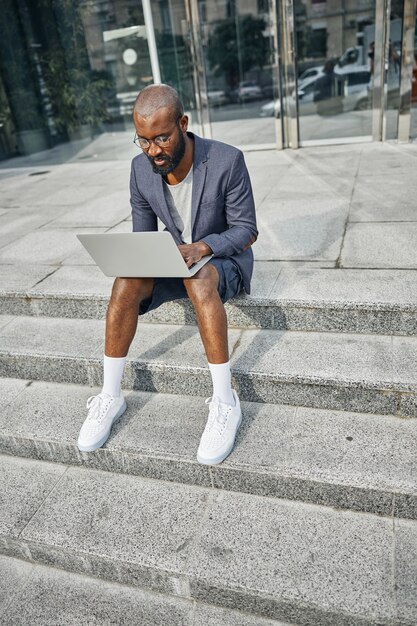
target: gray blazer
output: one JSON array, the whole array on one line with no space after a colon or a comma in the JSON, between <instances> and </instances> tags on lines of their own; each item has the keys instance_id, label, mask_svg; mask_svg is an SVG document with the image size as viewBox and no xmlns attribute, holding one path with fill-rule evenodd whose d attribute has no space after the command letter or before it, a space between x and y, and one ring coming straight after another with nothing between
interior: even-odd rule
<instances>
[{"instance_id":1,"label":"gray blazer","mask_svg":"<svg viewBox=\"0 0 417 626\"><path fill-rule=\"evenodd\" d=\"M204 139L192 134L188 133L194 140L193 180L192 197L192 241L203 241L209 245L215 257L230 257L238 265L242 275L245 291L250 294L250 284L253 268L253 253L250 246L256 239L258 233L256 225L255 208L250 180L242 152L235 148L217 141ZM153 172L152 165L142 152L132 162L130 186L133 226L133 232L153 231L157 230L157 216L161 220L178 244L182 243L181 236L172 219L164 196L162 176Z\"/></svg>"}]
</instances>

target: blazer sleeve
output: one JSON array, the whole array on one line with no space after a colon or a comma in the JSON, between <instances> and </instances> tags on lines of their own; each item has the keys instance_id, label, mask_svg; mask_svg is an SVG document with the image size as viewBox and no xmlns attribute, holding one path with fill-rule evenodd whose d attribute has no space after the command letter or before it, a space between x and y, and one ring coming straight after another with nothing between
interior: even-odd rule
<instances>
[{"instance_id":1,"label":"blazer sleeve","mask_svg":"<svg viewBox=\"0 0 417 626\"><path fill-rule=\"evenodd\" d=\"M139 191L135 171L134 164L132 161L130 180L130 200L132 211L133 232L158 231L157 217L149 204Z\"/></svg>"},{"instance_id":2,"label":"blazer sleeve","mask_svg":"<svg viewBox=\"0 0 417 626\"><path fill-rule=\"evenodd\" d=\"M225 195L225 210L228 229L218 234L210 234L200 239L211 247L214 257L226 256L226 257L241 253L248 248L256 241L258 233L256 223L255 208L251 184L249 176L242 152L238 151L231 167Z\"/></svg>"}]
</instances>

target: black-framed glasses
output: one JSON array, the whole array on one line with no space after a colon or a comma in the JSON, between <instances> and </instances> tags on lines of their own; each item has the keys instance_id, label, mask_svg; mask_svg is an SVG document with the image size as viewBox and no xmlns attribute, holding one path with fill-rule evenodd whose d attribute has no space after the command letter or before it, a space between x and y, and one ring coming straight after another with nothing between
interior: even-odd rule
<instances>
[{"instance_id":1,"label":"black-framed glasses","mask_svg":"<svg viewBox=\"0 0 417 626\"><path fill-rule=\"evenodd\" d=\"M152 143L153 143L159 147L164 148L168 147L171 140L172 135L160 135L151 140L138 136L135 132L135 134L133 141L135 145L143 149L149 149Z\"/></svg>"}]
</instances>

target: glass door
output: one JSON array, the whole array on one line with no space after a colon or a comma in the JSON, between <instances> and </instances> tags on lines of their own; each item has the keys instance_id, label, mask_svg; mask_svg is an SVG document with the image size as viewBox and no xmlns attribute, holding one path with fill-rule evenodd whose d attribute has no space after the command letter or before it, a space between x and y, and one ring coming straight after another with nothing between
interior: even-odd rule
<instances>
[{"instance_id":1,"label":"glass door","mask_svg":"<svg viewBox=\"0 0 417 626\"><path fill-rule=\"evenodd\" d=\"M385 79L385 104L386 126L384 139L396 139L398 130L398 119L400 108L401 56L402 58L402 39L404 8L404 1L399 2L392 1L391 6L390 22L387 26L388 30L388 38L385 65L386 76Z\"/></svg>"},{"instance_id":2,"label":"glass door","mask_svg":"<svg viewBox=\"0 0 417 626\"><path fill-rule=\"evenodd\" d=\"M269 0L249 0L244 3L232 0L220 0L216 2L208 0L198 0L196 7L200 49L205 72L205 88L201 93L201 105L208 108L212 137L240 147L276 147L276 120L280 115L280 105L278 96L276 62L276 30Z\"/></svg>"},{"instance_id":3,"label":"glass door","mask_svg":"<svg viewBox=\"0 0 417 626\"><path fill-rule=\"evenodd\" d=\"M300 145L313 141L321 143L334 140L347 139L371 140L373 132L373 89L375 74L375 22L376 0L363 0L359 3L352 0L294 0L295 20L295 36L297 67L297 85L291 96L298 108Z\"/></svg>"},{"instance_id":4,"label":"glass door","mask_svg":"<svg viewBox=\"0 0 417 626\"><path fill-rule=\"evenodd\" d=\"M415 24L413 46L413 52L411 62L412 69L411 70L411 116L410 139L417 140L417 18Z\"/></svg>"}]
</instances>

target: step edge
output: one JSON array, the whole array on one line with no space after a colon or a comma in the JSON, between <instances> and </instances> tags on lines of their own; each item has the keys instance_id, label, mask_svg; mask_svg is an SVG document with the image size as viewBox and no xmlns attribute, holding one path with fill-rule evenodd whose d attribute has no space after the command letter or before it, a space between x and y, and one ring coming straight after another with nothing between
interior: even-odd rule
<instances>
[{"instance_id":1,"label":"step edge","mask_svg":"<svg viewBox=\"0 0 417 626\"><path fill-rule=\"evenodd\" d=\"M77 446L66 441L50 439L39 439L6 433L0 436L0 454L5 456L43 462L58 463L85 470L102 471L177 484L186 484L198 488L213 489L217 492L225 492L241 493L265 498L294 501L319 506L400 519L417 520L417 491L387 486L377 487L374 483L363 486L336 480L313 478L260 467L230 466L224 465L213 468L203 468L196 462L177 455L166 454L162 455L144 451L135 451L124 448L105 447L95 452L94 456L79 452ZM202 473L200 478L194 473L189 477L182 472L190 467ZM160 461L157 474L153 472L154 463ZM145 464L131 466L137 461L141 461ZM172 463L180 467L180 471L176 468L172 469ZM249 476L252 482L247 482ZM236 476L241 480L235 481ZM262 483L266 478L267 484Z\"/></svg>"},{"instance_id":2,"label":"step edge","mask_svg":"<svg viewBox=\"0 0 417 626\"><path fill-rule=\"evenodd\" d=\"M227 303L228 307L245 308L253 306L260 308L284 308L332 310L356 310L366 312L406 312L417 313L417 304L409 302L390 302L386 301L368 302L329 300L322 299L314 300L304 300L300 298L267 298L253 297L249 295L245 297L234 298ZM64 293L21 291L0 291L0 299L23 301L34 301L45 300L90 302L107 303L110 297L110 289L108 295L101 294L69 293Z\"/></svg>"},{"instance_id":3,"label":"step edge","mask_svg":"<svg viewBox=\"0 0 417 626\"><path fill-rule=\"evenodd\" d=\"M260 380L269 380L272 384L281 383L325 387L338 387L347 389L354 388L379 391L383 393L398 393L402 395L414 395L417 391L417 384L396 382L384 380L374 382L359 380L342 380L332 377L305 376L294 374L277 373L271 374L254 370L244 370L234 367L232 362L232 376L256 378ZM28 353L21 353L8 350L0 350L0 358L16 361L30 357L31 358L54 361L58 360L73 363L81 362L90 366L102 366L102 357L94 357L74 356L63 354ZM206 367L197 365L185 366L175 363L165 363L161 361L155 361L151 362L128 358L126 362L126 370L131 367L135 371L161 372L165 371L201 373L207 375L208 371ZM9 376L3 376L0 369L0 377L8 378Z\"/></svg>"},{"instance_id":4,"label":"step edge","mask_svg":"<svg viewBox=\"0 0 417 626\"><path fill-rule=\"evenodd\" d=\"M59 546L55 546L20 537L15 538L0 534L0 554L38 564L121 584L130 584L138 588L168 595L204 602L213 605L233 609L232 601L240 604L242 597L246 600L245 612L255 615L294 622L294 617L301 614L302 620L297 619L299 626L303 624L320 623L321 626L372 626L375 622L373 616L365 617L344 611L327 610L313 602L308 603L286 598L284 593L278 599L265 592L243 587L230 581L226 588L207 583L201 576L171 571L152 564L123 562L107 556L93 554L79 550L72 550ZM214 603L210 596L215 591L220 591L220 602ZM391 618L386 621L377 621L379 625L398 626ZM114 564L114 576L108 576L110 564ZM256 611L247 608L247 601ZM106 570L106 576L100 575L102 569ZM320 620L311 623L311 619ZM146 574L151 574L147 581ZM155 576L160 578L155 582Z\"/></svg>"}]
</instances>

